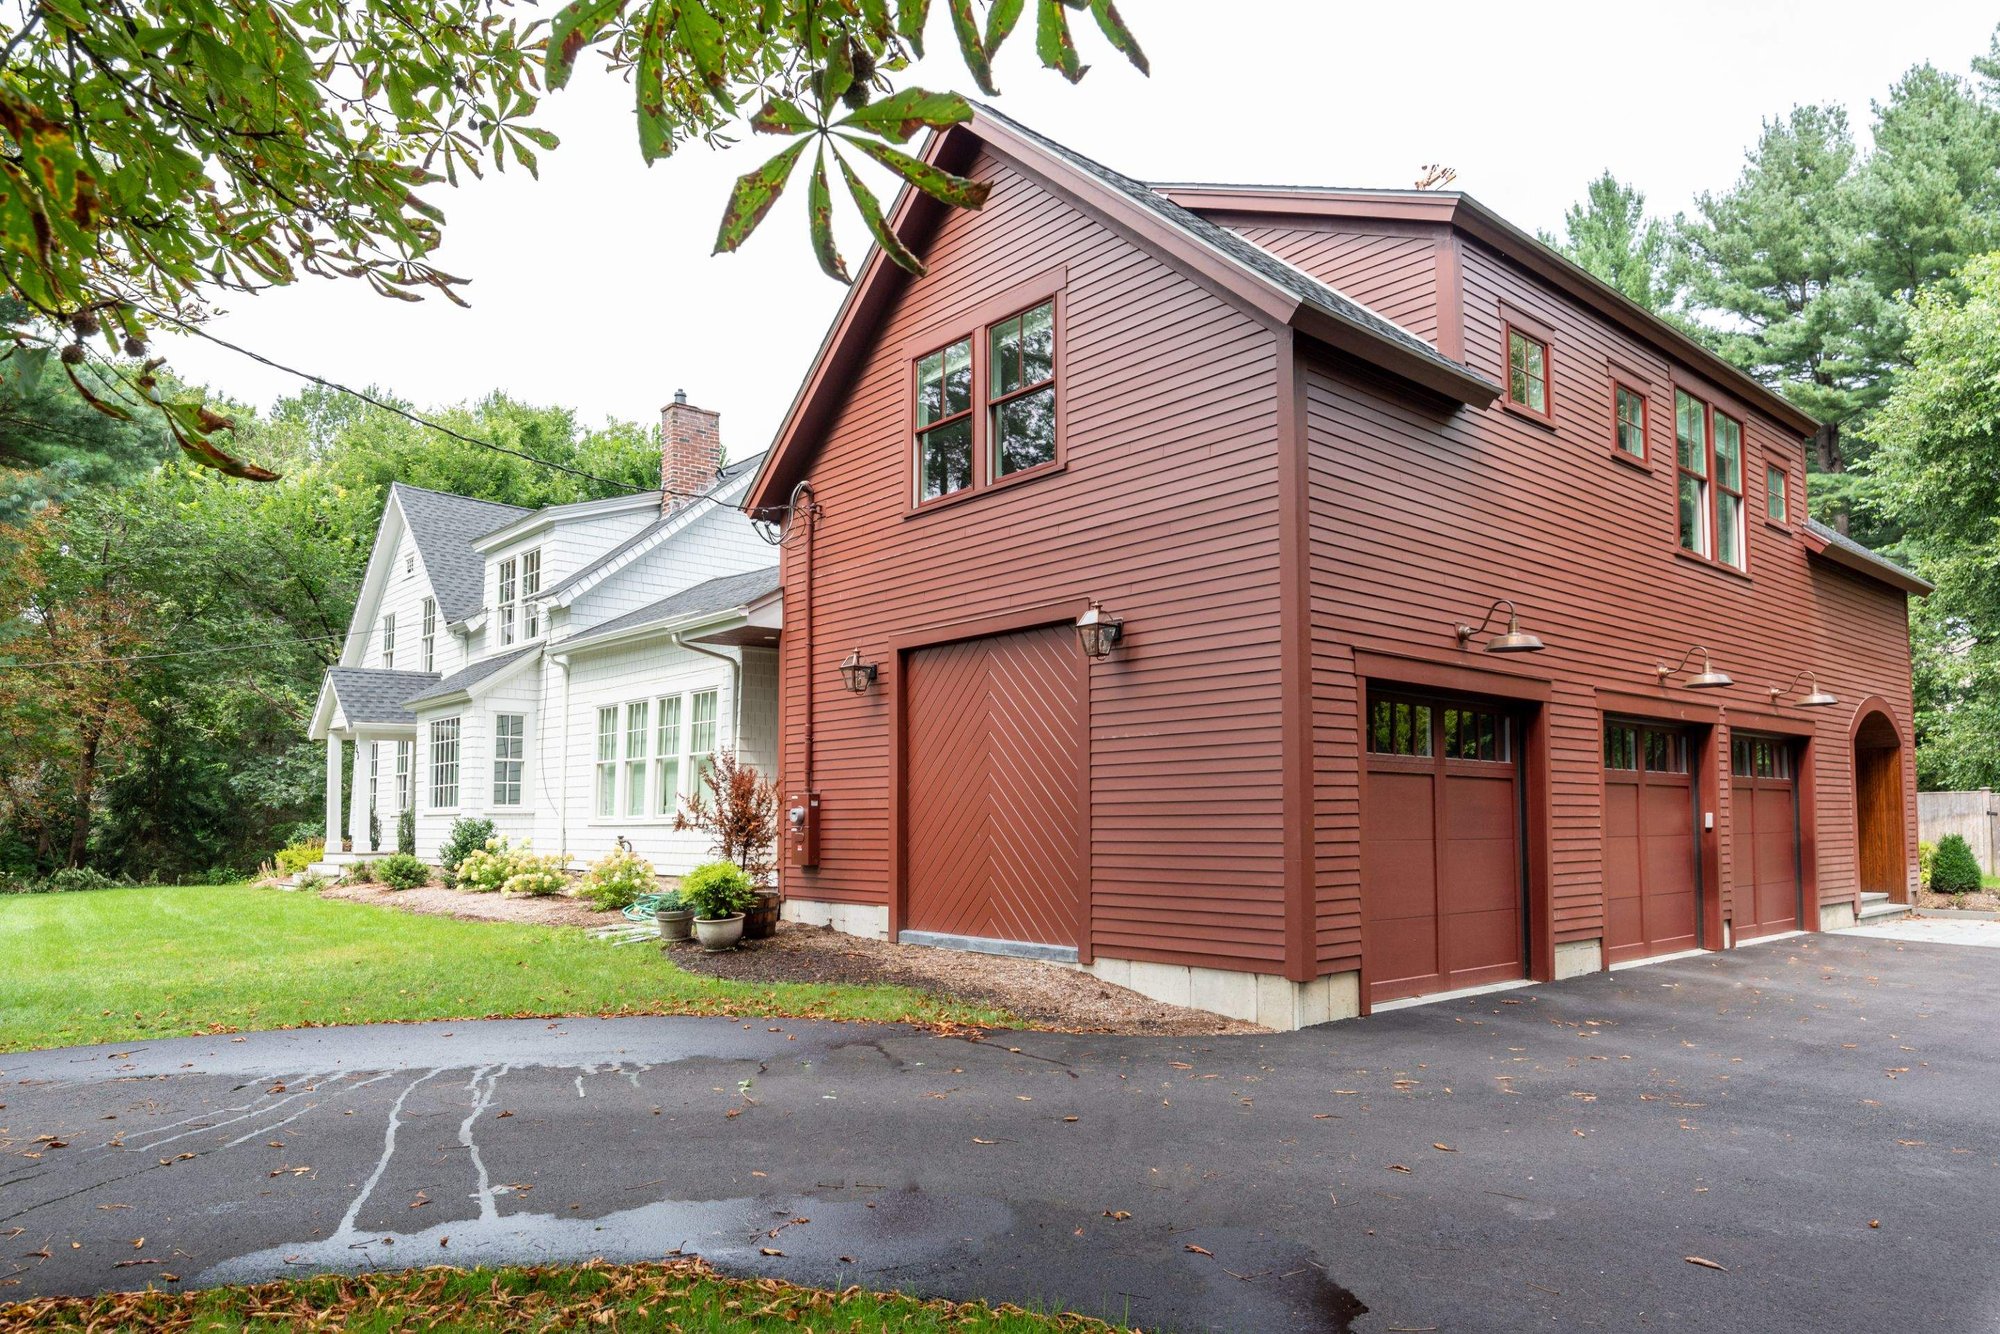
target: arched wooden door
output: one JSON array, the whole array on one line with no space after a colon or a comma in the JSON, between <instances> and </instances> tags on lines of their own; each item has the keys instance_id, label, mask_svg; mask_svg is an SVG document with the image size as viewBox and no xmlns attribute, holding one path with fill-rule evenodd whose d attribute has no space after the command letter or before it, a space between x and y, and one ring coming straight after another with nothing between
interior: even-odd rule
<instances>
[{"instance_id":1,"label":"arched wooden door","mask_svg":"<svg viewBox=\"0 0 2000 1334\"><path fill-rule=\"evenodd\" d=\"M1854 782L1856 806L1856 844L1859 881L1862 893L1887 893L1894 902L1908 901L1902 741L1893 721L1880 707L1868 710L1860 720L1854 735Z\"/></svg>"}]
</instances>

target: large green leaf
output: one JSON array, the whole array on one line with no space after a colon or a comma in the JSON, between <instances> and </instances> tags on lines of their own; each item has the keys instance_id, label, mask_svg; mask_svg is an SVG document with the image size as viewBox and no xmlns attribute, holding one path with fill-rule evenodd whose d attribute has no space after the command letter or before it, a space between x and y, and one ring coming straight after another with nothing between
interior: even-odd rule
<instances>
[{"instance_id":1,"label":"large green leaf","mask_svg":"<svg viewBox=\"0 0 2000 1334\"><path fill-rule=\"evenodd\" d=\"M1073 83L1080 81L1088 67L1081 64L1069 27L1064 0L1038 0L1037 53L1046 67L1058 69Z\"/></svg>"},{"instance_id":2,"label":"large green leaf","mask_svg":"<svg viewBox=\"0 0 2000 1334\"><path fill-rule=\"evenodd\" d=\"M748 238L776 202L794 166L810 140L802 138L756 169L740 177L734 186L716 238L715 253L733 252Z\"/></svg>"},{"instance_id":3,"label":"large green leaf","mask_svg":"<svg viewBox=\"0 0 2000 1334\"><path fill-rule=\"evenodd\" d=\"M844 262L838 252L832 230L832 201L825 168L825 151L823 145L816 157L816 161L809 185L808 208L812 241L817 259L823 271L844 284L851 281Z\"/></svg>"},{"instance_id":4,"label":"large green leaf","mask_svg":"<svg viewBox=\"0 0 2000 1334\"><path fill-rule=\"evenodd\" d=\"M551 90L564 86L573 72L576 59L602 32L606 26L623 14L630 0L572 0L551 21L546 54L547 84Z\"/></svg>"},{"instance_id":5,"label":"large green leaf","mask_svg":"<svg viewBox=\"0 0 2000 1334\"><path fill-rule=\"evenodd\" d=\"M886 222L879 202L873 193L836 151L835 156L856 205L877 244L892 261L908 272L921 276L927 271L919 258L906 247Z\"/></svg>"},{"instance_id":6,"label":"large green leaf","mask_svg":"<svg viewBox=\"0 0 2000 1334\"><path fill-rule=\"evenodd\" d=\"M897 31L918 58L924 55L923 36L928 16L930 0L900 0L897 11Z\"/></svg>"},{"instance_id":7,"label":"large green leaf","mask_svg":"<svg viewBox=\"0 0 2000 1334\"><path fill-rule=\"evenodd\" d=\"M993 81L990 62L971 8L971 0L947 0L947 5L963 59L979 88L989 96L998 96L998 90Z\"/></svg>"},{"instance_id":8,"label":"large green leaf","mask_svg":"<svg viewBox=\"0 0 2000 1334\"><path fill-rule=\"evenodd\" d=\"M928 195L954 207L977 209L982 207L991 189L990 184L961 177L874 140L843 134L843 138Z\"/></svg>"},{"instance_id":9,"label":"large green leaf","mask_svg":"<svg viewBox=\"0 0 2000 1334\"><path fill-rule=\"evenodd\" d=\"M772 98L749 119L754 131L770 134L794 134L805 133L817 128L817 123L797 104L787 99Z\"/></svg>"},{"instance_id":10,"label":"large green leaf","mask_svg":"<svg viewBox=\"0 0 2000 1334\"><path fill-rule=\"evenodd\" d=\"M635 85L640 145L643 159L650 164L671 154L674 142L674 125L667 113L665 90L668 36L672 26L673 12L669 0L652 0L641 27L639 56L635 72Z\"/></svg>"},{"instance_id":11,"label":"large green leaf","mask_svg":"<svg viewBox=\"0 0 2000 1334\"><path fill-rule=\"evenodd\" d=\"M935 92L913 87L904 89L854 112L841 120L837 125L878 135L898 144L905 143L921 128L940 128L969 121L973 115L970 104L958 94Z\"/></svg>"},{"instance_id":12,"label":"large green leaf","mask_svg":"<svg viewBox=\"0 0 2000 1334\"><path fill-rule=\"evenodd\" d=\"M999 49L1016 26L1025 6L1025 0L992 0L987 16L986 32L983 43L986 55L990 59Z\"/></svg>"},{"instance_id":13,"label":"large green leaf","mask_svg":"<svg viewBox=\"0 0 2000 1334\"><path fill-rule=\"evenodd\" d=\"M1151 75L1149 62L1130 30L1120 15L1113 0L1089 0L1090 9L1100 28L1113 47L1126 56L1131 63L1144 74Z\"/></svg>"},{"instance_id":14,"label":"large green leaf","mask_svg":"<svg viewBox=\"0 0 2000 1334\"><path fill-rule=\"evenodd\" d=\"M678 0L675 31L703 79L711 96L722 107L733 110L733 100L728 96L724 54L725 41L721 25L700 0Z\"/></svg>"}]
</instances>

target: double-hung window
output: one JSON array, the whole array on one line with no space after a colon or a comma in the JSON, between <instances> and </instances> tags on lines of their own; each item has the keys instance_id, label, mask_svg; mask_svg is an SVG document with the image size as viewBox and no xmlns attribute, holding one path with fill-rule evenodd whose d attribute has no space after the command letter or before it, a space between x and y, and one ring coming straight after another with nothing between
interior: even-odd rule
<instances>
[{"instance_id":1,"label":"double-hung window","mask_svg":"<svg viewBox=\"0 0 2000 1334\"><path fill-rule=\"evenodd\" d=\"M705 801L709 799L704 787L705 781L713 765L713 756L717 747L718 691L710 689L693 693L690 702L690 722L688 730L688 761L691 789Z\"/></svg>"},{"instance_id":2,"label":"double-hung window","mask_svg":"<svg viewBox=\"0 0 2000 1334\"><path fill-rule=\"evenodd\" d=\"M421 654L422 670L427 673L435 671L435 652L437 608L434 598L427 597L422 601L421 614Z\"/></svg>"},{"instance_id":3,"label":"double-hung window","mask_svg":"<svg viewBox=\"0 0 2000 1334\"><path fill-rule=\"evenodd\" d=\"M992 326L989 332L989 430L992 476L997 479L1051 462L1056 458L1054 304L1048 301Z\"/></svg>"},{"instance_id":4,"label":"double-hung window","mask_svg":"<svg viewBox=\"0 0 2000 1334\"><path fill-rule=\"evenodd\" d=\"M1774 523L1783 525L1788 523L1788 475L1785 469L1775 464L1767 464L1765 493L1767 518Z\"/></svg>"},{"instance_id":5,"label":"double-hung window","mask_svg":"<svg viewBox=\"0 0 2000 1334\"><path fill-rule=\"evenodd\" d=\"M629 818L639 818L650 814L646 802L649 730L649 704L645 701L636 701L625 706L625 748L624 757L625 791L624 815Z\"/></svg>"},{"instance_id":6,"label":"double-hung window","mask_svg":"<svg viewBox=\"0 0 2000 1334\"><path fill-rule=\"evenodd\" d=\"M1742 424L1682 390L1675 390L1678 498L1678 530L1680 547L1690 553L1739 570L1747 567L1746 537L1743 526L1743 485Z\"/></svg>"},{"instance_id":7,"label":"double-hung window","mask_svg":"<svg viewBox=\"0 0 2000 1334\"><path fill-rule=\"evenodd\" d=\"M381 622L381 643L384 669L393 669L396 643L396 619L394 613L383 615Z\"/></svg>"},{"instance_id":8,"label":"double-hung window","mask_svg":"<svg viewBox=\"0 0 2000 1334\"><path fill-rule=\"evenodd\" d=\"M414 741L398 740L396 744L395 757L395 808L398 813L410 808L412 800L411 784Z\"/></svg>"},{"instance_id":9,"label":"double-hung window","mask_svg":"<svg viewBox=\"0 0 2000 1334\"><path fill-rule=\"evenodd\" d=\"M514 644L516 631L517 561L511 557L500 563L498 570L498 619L499 641L502 646Z\"/></svg>"},{"instance_id":10,"label":"double-hung window","mask_svg":"<svg viewBox=\"0 0 2000 1334\"><path fill-rule=\"evenodd\" d=\"M924 357L918 363L917 413L918 497L920 501L936 499L968 488L972 483L974 421L972 411L972 341L968 337Z\"/></svg>"},{"instance_id":11,"label":"double-hung window","mask_svg":"<svg viewBox=\"0 0 2000 1334\"><path fill-rule=\"evenodd\" d=\"M459 786L460 719L456 717L433 720L429 728L431 797L430 806L432 810L449 810L458 807Z\"/></svg>"},{"instance_id":12,"label":"double-hung window","mask_svg":"<svg viewBox=\"0 0 2000 1334\"><path fill-rule=\"evenodd\" d=\"M654 766L655 814L665 816L676 815L680 790L681 758L683 753L682 696L674 695L661 698L658 702L658 716Z\"/></svg>"},{"instance_id":13,"label":"double-hung window","mask_svg":"<svg viewBox=\"0 0 2000 1334\"><path fill-rule=\"evenodd\" d=\"M1643 461L1647 456L1647 422L1646 399L1640 392L1621 383L1614 383L1614 444L1620 453L1632 459Z\"/></svg>"},{"instance_id":14,"label":"double-hung window","mask_svg":"<svg viewBox=\"0 0 2000 1334\"><path fill-rule=\"evenodd\" d=\"M494 714L493 804L498 807L515 807L522 804L522 787L525 762L526 722L524 714Z\"/></svg>"},{"instance_id":15,"label":"double-hung window","mask_svg":"<svg viewBox=\"0 0 2000 1334\"><path fill-rule=\"evenodd\" d=\"M1508 370L1507 377L1508 403L1525 411L1546 418L1551 416L1549 385L1549 343L1509 324L1506 329Z\"/></svg>"},{"instance_id":16,"label":"double-hung window","mask_svg":"<svg viewBox=\"0 0 2000 1334\"><path fill-rule=\"evenodd\" d=\"M533 600L539 595L541 568L539 547L523 553L520 559L520 591L524 632L524 638L534 639L539 633L539 605Z\"/></svg>"},{"instance_id":17,"label":"double-hung window","mask_svg":"<svg viewBox=\"0 0 2000 1334\"><path fill-rule=\"evenodd\" d=\"M919 505L983 488L1058 462L1060 451L1059 431L1058 298L1047 295L980 323L972 331L919 356L915 361L914 452L914 502Z\"/></svg>"},{"instance_id":18,"label":"double-hung window","mask_svg":"<svg viewBox=\"0 0 2000 1334\"><path fill-rule=\"evenodd\" d=\"M618 776L619 710L614 706L598 709L598 720L593 813L600 819L609 819L615 815Z\"/></svg>"}]
</instances>

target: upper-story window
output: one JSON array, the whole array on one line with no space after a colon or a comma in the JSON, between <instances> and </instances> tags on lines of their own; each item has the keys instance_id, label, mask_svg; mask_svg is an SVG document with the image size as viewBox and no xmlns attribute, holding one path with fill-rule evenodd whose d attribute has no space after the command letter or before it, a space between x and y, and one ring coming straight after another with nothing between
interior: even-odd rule
<instances>
[{"instance_id":1,"label":"upper-story window","mask_svg":"<svg viewBox=\"0 0 2000 1334\"><path fill-rule=\"evenodd\" d=\"M1767 519L1780 525L1788 523L1788 475L1785 469L1775 464L1767 464L1765 494Z\"/></svg>"},{"instance_id":2,"label":"upper-story window","mask_svg":"<svg viewBox=\"0 0 2000 1334\"><path fill-rule=\"evenodd\" d=\"M1058 424L1058 301L1049 296L1032 305L1016 308L967 335L918 357L915 368L914 454L915 468L914 499L918 505L999 482L1057 462L1060 451Z\"/></svg>"},{"instance_id":3,"label":"upper-story window","mask_svg":"<svg viewBox=\"0 0 2000 1334\"><path fill-rule=\"evenodd\" d=\"M396 644L396 618L392 612L383 616L381 622L381 645L383 657L383 665L385 669L393 669Z\"/></svg>"},{"instance_id":4,"label":"upper-story window","mask_svg":"<svg viewBox=\"0 0 2000 1334\"><path fill-rule=\"evenodd\" d=\"M516 558L510 557L500 563L498 571L498 629L499 643L503 646L514 644L516 634L517 598L518 584L517 573L518 567Z\"/></svg>"},{"instance_id":5,"label":"upper-story window","mask_svg":"<svg viewBox=\"0 0 2000 1334\"><path fill-rule=\"evenodd\" d=\"M405 558L405 577L412 577L415 572L415 552L407 552Z\"/></svg>"},{"instance_id":6,"label":"upper-story window","mask_svg":"<svg viewBox=\"0 0 2000 1334\"><path fill-rule=\"evenodd\" d=\"M437 608L434 598L426 597L421 603L421 654L422 670L427 673L435 672L435 651Z\"/></svg>"},{"instance_id":7,"label":"upper-story window","mask_svg":"<svg viewBox=\"0 0 2000 1334\"><path fill-rule=\"evenodd\" d=\"M1506 327L1508 368L1507 383L1508 401L1514 406L1543 417L1550 417L1549 362L1548 342L1510 324Z\"/></svg>"},{"instance_id":8,"label":"upper-story window","mask_svg":"<svg viewBox=\"0 0 2000 1334\"><path fill-rule=\"evenodd\" d=\"M523 607L524 638L534 639L539 634L539 605L532 600L539 594L541 579L541 565L539 547L525 552L521 555L520 590Z\"/></svg>"},{"instance_id":9,"label":"upper-story window","mask_svg":"<svg viewBox=\"0 0 2000 1334\"><path fill-rule=\"evenodd\" d=\"M1741 570L1746 566L1743 526L1743 497L1741 423L1684 391L1675 390L1679 541L1683 550Z\"/></svg>"},{"instance_id":10,"label":"upper-story window","mask_svg":"<svg viewBox=\"0 0 2000 1334\"><path fill-rule=\"evenodd\" d=\"M1621 383L1614 383L1615 415L1615 447L1622 453L1634 459L1643 460L1647 458L1647 406L1645 397L1640 392Z\"/></svg>"},{"instance_id":11,"label":"upper-story window","mask_svg":"<svg viewBox=\"0 0 2000 1334\"><path fill-rule=\"evenodd\" d=\"M516 713L494 714L493 779L493 802L495 806L512 807L521 805L526 742L525 715Z\"/></svg>"}]
</instances>

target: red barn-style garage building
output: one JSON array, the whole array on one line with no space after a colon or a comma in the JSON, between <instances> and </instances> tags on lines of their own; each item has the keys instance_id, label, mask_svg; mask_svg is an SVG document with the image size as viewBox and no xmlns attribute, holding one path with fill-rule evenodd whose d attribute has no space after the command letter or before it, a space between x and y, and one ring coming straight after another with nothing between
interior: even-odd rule
<instances>
[{"instance_id":1,"label":"red barn-style garage building","mask_svg":"<svg viewBox=\"0 0 2000 1334\"><path fill-rule=\"evenodd\" d=\"M1401 1001L1851 923L1866 902L1907 900L1916 864L1907 598L1928 588L1904 570L1805 518L1804 444L1816 423L1460 193L1141 185L984 109L928 144L929 159L991 185L983 211L949 211L906 191L890 221L928 268L916 278L873 255L828 335L747 502L784 527L786 913L860 934L1071 961L1149 995L1289 1029Z\"/></svg>"}]
</instances>

